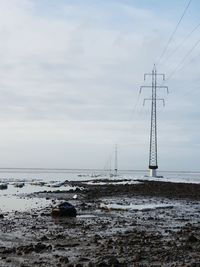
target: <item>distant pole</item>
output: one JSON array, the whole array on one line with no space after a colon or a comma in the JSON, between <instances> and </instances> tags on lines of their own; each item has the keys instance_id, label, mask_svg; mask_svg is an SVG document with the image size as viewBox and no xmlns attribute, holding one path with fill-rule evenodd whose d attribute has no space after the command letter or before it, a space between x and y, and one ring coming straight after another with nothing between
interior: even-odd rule
<instances>
[{"instance_id":1,"label":"distant pole","mask_svg":"<svg viewBox=\"0 0 200 267\"><path fill-rule=\"evenodd\" d=\"M118 161L117 148L117 143L115 146L115 176L117 176L118 172Z\"/></svg>"},{"instance_id":2,"label":"distant pole","mask_svg":"<svg viewBox=\"0 0 200 267\"><path fill-rule=\"evenodd\" d=\"M109 173L111 176L112 170L112 157L110 155L109 160Z\"/></svg>"},{"instance_id":3,"label":"distant pole","mask_svg":"<svg viewBox=\"0 0 200 267\"><path fill-rule=\"evenodd\" d=\"M162 75L162 79L165 80L165 75L163 74L158 74L156 70L156 66L154 65L152 72L153 73L148 73L144 74L144 81L146 78L146 76L151 76L152 81L152 85L150 86L141 86L140 89L140 93L143 88L151 88L152 91L150 99L144 99L143 105L144 105L146 100L150 100L151 102L151 119L150 136L150 140L149 159L149 176L154 177L158 176L156 170L158 169L157 148L157 101L159 100L163 101L163 105L165 105L164 99L157 98L157 88L166 88L168 93L168 88L169 87L160 85L159 87L157 84L157 77Z\"/></svg>"}]
</instances>

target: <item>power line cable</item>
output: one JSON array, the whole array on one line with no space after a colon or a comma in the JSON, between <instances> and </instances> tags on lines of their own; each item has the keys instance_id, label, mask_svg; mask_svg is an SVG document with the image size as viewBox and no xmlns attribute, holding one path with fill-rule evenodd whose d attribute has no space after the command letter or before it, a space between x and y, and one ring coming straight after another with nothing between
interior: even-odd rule
<instances>
[{"instance_id":1,"label":"power line cable","mask_svg":"<svg viewBox=\"0 0 200 267\"><path fill-rule=\"evenodd\" d=\"M183 58L171 72L167 79L168 80L174 76L174 74L178 71L179 71L184 68L185 65L184 64L181 68L181 66L193 51L200 43L200 39L198 39L196 43L194 45L186 54Z\"/></svg>"},{"instance_id":2,"label":"power line cable","mask_svg":"<svg viewBox=\"0 0 200 267\"><path fill-rule=\"evenodd\" d=\"M192 1L193 0L189 0L189 1L184 10L174 30L170 36L167 43L166 44L156 64L157 65L158 65L165 54L174 36L177 31L179 26L185 15Z\"/></svg>"},{"instance_id":3,"label":"power line cable","mask_svg":"<svg viewBox=\"0 0 200 267\"><path fill-rule=\"evenodd\" d=\"M200 87L196 87L198 88L194 88L185 92L186 93L182 94L182 96L189 95L191 93L196 91L200 89Z\"/></svg>"},{"instance_id":4,"label":"power line cable","mask_svg":"<svg viewBox=\"0 0 200 267\"><path fill-rule=\"evenodd\" d=\"M136 112L137 107L139 102L140 96L142 94L138 93L138 95L136 99L136 101L133 107L132 114L132 118L133 118Z\"/></svg>"},{"instance_id":5,"label":"power line cable","mask_svg":"<svg viewBox=\"0 0 200 267\"><path fill-rule=\"evenodd\" d=\"M176 47L168 56L166 60L166 61L162 62L161 63L161 64L165 64L166 62L167 61L180 49L183 45L190 37L200 26L200 22L199 24L195 26L192 30L192 31L189 32L185 37Z\"/></svg>"},{"instance_id":6,"label":"power line cable","mask_svg":"<svg viewBox=\"0 0 200 267\"><path fill-rule=\"evenodd\" d=\"M191 89L182 94L182 96L188 95L189 94L200 89L199 85L198 87ZM192 63L194 59L198 58L200 55L199 53L199 55L192 58L187 64L187 66ZM183 69L186 65L183 65L181 69L179 69L179 71ZM199 78L195 83L199 82L200 80Z\"/></svg>"}]
</instances>

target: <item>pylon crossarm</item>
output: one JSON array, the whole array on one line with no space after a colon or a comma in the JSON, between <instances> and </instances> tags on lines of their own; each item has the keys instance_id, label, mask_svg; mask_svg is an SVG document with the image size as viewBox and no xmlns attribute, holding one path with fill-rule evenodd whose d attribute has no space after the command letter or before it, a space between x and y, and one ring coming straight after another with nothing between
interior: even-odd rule
<instances>
[{"instance_id":1,"label":"pylon crossarm","mask_svg":"<svg viewBox=\"0 0 200 267\"><path fill-rule=\"evenodd\" d=\"M156 85L156 88L162 88L166 89L168 94L169 94L169 91L168 86ZM141 95L141 93L143 88L148 88L152 89L152 86L144 85L145 86L140 86L140 91L139 91Z\"/></svg>"},{"instance_id":2,"label":"pylon crossarm","mask_svg":"<svg viewBox=\"0 0 200 267\"><path fill-rule=\"evenodd\" d=\"M165 107L165 100L163 99L156 99L163 102L163 106Z\"/></svg>"},{"instance_id":3,"label":"pylon crossarm","mask_svg":"<svg viewBox=\"0 0 200 267\"><path fill-rule=\"evenodd\" d=\"M139 91L141 95L141 93L143 88L152 88L152 86L140 86L140 91Z\"/></svg>"},{"instance_id":4,"label":"pylon crossarm","mask_svg":"<svg viewBox=\"0 0 200 267\"><path fill-rule=\"evenodd\" d=\"M162 98L158 98L154 101L162 101L163 102L163 106L165 106L165 100ZM145 98L143 101L143 106L144 106L146 101L152 101L152 98Z\"/></svg>"},{"instance_id":5,"label":"pylon crossarm","mask_svg":"<svg viewBox=\"0 0 200 267\"><path fill-rule=\"evenodd\" d=\"M158 88L163 88L167 90L167 94L169 94L169 91L168 86L164 86L160 85L161 86L155 86Z\"/></svg>"},{"instance_id":6,"label":"pylon crossarm","mask_svg":"<svg viewBox=\"0 0 200 267\"><path fill-rule=\"evenodd\" d=\"M163 81L165 81L165 74L156 73L156 76L162 76ZM149 73L145 73L144 76L144 82L146 80L146 76L151 76L155 74Z\"/></svg>"},{"instance_id":7,"label":"pylon crossarm","mask_svg":"<svg viewBox=\"0 0 200 267\"><path fill-rule=\"evenodd\" d=\"M165 74L162 74L156 73L156 76L162 76L163 82L165 79Z\"/></svg>"},{"instance_id":8,"label":"pylon crossarm","mask_svg":"<svg viewBox=\"0 0 200 267\"><path fill-rule=\"evenodd\" d=\"M152 76L152 73L147 73L145 74L144 75L144 82L146 80L146 76Z\"/></svg>"}]
</instances>

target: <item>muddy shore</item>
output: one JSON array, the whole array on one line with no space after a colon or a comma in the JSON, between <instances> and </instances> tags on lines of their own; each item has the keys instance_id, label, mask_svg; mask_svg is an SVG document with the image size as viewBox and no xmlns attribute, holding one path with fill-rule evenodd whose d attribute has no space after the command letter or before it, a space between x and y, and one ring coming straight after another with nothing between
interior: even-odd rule
<instances>
[{"instance_id":1,"label":"muddy shore","mask_svg":"<svg viewBox=\"0 0 200 267\"><path fill-rule=\"evenodd\" d=\"M66 185L78 186L76 191L65 191L47 192L36 193L29 196L30 198L37 197L39 202L41 198L51 199L52 204L49 208L27 212L3 213L0 219L0 267L33 267L37 266L78 267L104 267L161 266L181 266L200 267L200 185L162 182L145 181L135 184L118 184L120 180L115 182L95 180L95 183L82 182L70 182L66 181ZM50 209L62 200L72 203L76 208L79 215L75 218L52 218ZM76 193L77 199L73 198Z\"/></svg>"}]
</instances>

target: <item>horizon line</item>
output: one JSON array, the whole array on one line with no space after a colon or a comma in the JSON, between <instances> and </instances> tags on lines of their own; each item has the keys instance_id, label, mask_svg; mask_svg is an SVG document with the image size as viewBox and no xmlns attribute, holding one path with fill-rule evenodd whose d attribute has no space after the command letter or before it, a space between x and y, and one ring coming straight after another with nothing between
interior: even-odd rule
<instances>
[{"instance_id":1,"label":"horizon line","mask_svg":"<svg viewBox=\"0 0 200 267\"><path fill-rule=\"evenodd\" d=\"M3 170L39 170L43 171L47 170L54 171L110 171L110 169L92 168L56 168L38 167L0 167L0 171ZM196 171L190 170L183 170L185 171L177 170L158 170L161 172L171 172L188 173L200 173L200 170ZM132 171L141 172L145 172L149 170L147 169L118 169L118 171L129 171L134 172Z\"/></svg>"}]
</instances>

